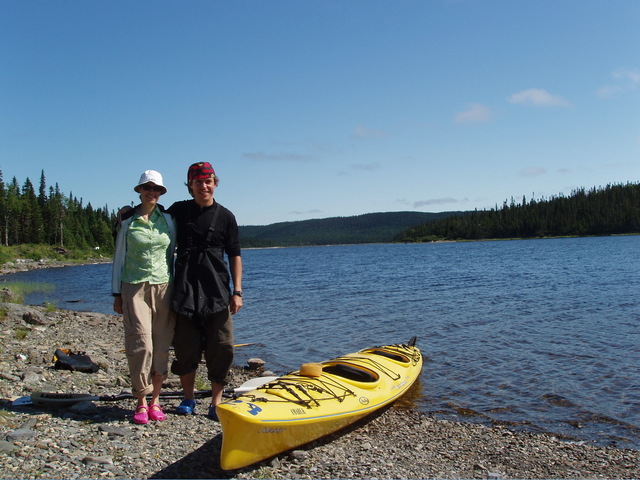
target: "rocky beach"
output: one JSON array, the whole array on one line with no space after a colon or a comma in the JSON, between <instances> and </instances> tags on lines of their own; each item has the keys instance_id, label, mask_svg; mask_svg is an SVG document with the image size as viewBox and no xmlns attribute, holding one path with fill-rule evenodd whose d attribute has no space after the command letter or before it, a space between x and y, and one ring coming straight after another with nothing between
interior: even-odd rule
<instances>
[{"instance_id":1,"label":"rocky beach","mask_svg":"<svg viewBox=\"0 0 640 480\"><path fill-rule=\"evenodd\" d=\"M515 432L503 426L489 426L439 420L414 410L408 398L340 432L258 464L236 471L224 471L219 468L219 456L222 434L219 424L206 418L206 399L202 400L196 415L185 417L173 414L180 399L164 399L167 421L136 425L131 422L133 400L89 401L58 409L31 405L15 406L11 401L38 391L108 395L130 393L120 316L28 306L5 302L1 303L0 334L0 478L79 478L289 478L312 479L351 478L385 479L406 478L640 478L640 451L594 446L540 434ZM95 374L55 369L52 358L57 347L85 353L101 368ZM239 364L235 369L234 387L263 372ZM164 386L166 391L179 391L179 379L171 375ZM15 271L13 266L5 267L3 273ZM198 385L207 388L203 377Z\"/></svg>"}]
</instances>

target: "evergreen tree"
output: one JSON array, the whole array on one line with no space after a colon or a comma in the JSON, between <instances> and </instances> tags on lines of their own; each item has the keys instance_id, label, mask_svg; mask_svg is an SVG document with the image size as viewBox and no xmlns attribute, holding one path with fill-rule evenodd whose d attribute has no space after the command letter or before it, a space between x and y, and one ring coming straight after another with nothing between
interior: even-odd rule
<instances>
[{"instance_id":1,"label":"evergreen tree","mask_svg":"<svg viewBox=\"0 0 640 480\"><path fill-rule=\"evenodd\" d=\"M60 191L59 185L56 183L55 188L50 188L49 195L46 205L47 205L48 223L48 244L58 246L64 249L63 220L66 212L65 205L65 200Z\"/></svg>"},{"instance_id":2,"label":"evergreen tree","mask_svg":"<svg viewBox=\"0 0 640 480\"><path fill-rule=\"evenodd\" d=\"M7 191L4 183L3 176L2 172L0 170L0 238L3 246L8 246L8 217L9 219L7 200Z\"/></svg>"},{"instance_id":3,"label":"evergreen tree","mask_svg":"<svg viewBox=\"0 0 640 480\"><path fill-rule=\"evenodd\" d=\"M108 254L113 251L113 239L111 231L115 218L115 212L109 213L107 209L94 210L90 204L84 207L82 200L78 200L71 194L68 199L61 193L58 183L47 192L46 177L43 169L37 195L32 182L27 177L21 189L15 176L7 187L4 182L2 173L0 170L0 238L4 246L26 243L56 245L61 247L78 248L94 247L102 249Z\"/></svg>"},{"instance_id":4,"label":"evergreen tree","mask_svg":"<svg viewBox=\"0 0 640 480\"><path fill-rule=\"evenodd\" d=\"M533 238L548 236L572 236L640 233L640 184L627 183L626 185L608 185L602 188L594 187L587 191L584 187L574 190L569 198L561 195L546 200L542 199L527 201L524 196L521 204L517 204L513 198L509 202L505 201L501 209L496 209L468 212L441 220L437 220L411 228L396 237L397 241L409 242L416 241L432 241L438 239L458 240L463 239Z\"/></svg>"},{"instance_id":5,"label":"evergreen tree","mask_svg":"<svg viewBox=\"0 0 640 480\"><path fill-rule=\"evenodd\" d=\"M39 244L43 242L44 238L43 231L42 212L32 183L28 177L23 185L21 202L22 206L21 225L23 233L24 242L28 243Z\"/></svg>"},{"instance_id":6,"label":"evergreen tree","mask_svg":"<svg viewBox=\"0 0 640 480\"><path fill-rule=\"evenodd\" d=\"M21 235L20 221L22 208L21 207L21 201L20 188L15 175L7 189L7 245L13 245L18 244L24 241Z\"/></svg>"},{"instance_id":7,"label":"evergreen tree","mask_svg":"<svg viewBox=\"0 0 640 480\"><path fill-rule=\"evenodd\" d=\"M46 191L46 183L44 171L42 169L41 174L38 197L38 203L41 209L44 208L45 204L47 200Z\"/></svg>"}]
</instances>

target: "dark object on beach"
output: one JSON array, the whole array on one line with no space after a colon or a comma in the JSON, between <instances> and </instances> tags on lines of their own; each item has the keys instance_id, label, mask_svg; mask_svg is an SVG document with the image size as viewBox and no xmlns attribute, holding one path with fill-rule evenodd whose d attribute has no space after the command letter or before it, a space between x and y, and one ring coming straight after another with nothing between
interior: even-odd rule
<instances>
[{"instance_id":1,"label":"dark object on beach","mask_svg":"<svg viewBox=\"0 0 640 480\"><path fill-rule=\"evenodd\" d=\"M99 370L99 366L93 362L89 356L85 352L73 353L72 351L64 349L56 349L53 359L54 361L54 368L65 370L78 371L88 373L94 373Z\"/></svg>"}]
</instances>

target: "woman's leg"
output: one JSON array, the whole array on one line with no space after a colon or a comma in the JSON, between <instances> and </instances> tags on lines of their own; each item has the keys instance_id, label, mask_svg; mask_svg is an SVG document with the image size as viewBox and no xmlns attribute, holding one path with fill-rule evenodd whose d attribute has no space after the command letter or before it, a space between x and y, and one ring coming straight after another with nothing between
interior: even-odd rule
<instances>
[{"instance_id":1,"label":"woman's leg","mask_svg":"<svg viewBox=\"0 0 640 480\"><path fill-rule=\"evenodd\" d=\"M152 326L152 319L147 284L132 284L122 283L123 311L123 321L125 336L125 349L127 357L132 385L132 393L138 402L138 406L147 406L146 396L154 390L151 381L151 372L153 353Z\"/></svg>"},{"instance_id":2,"label":"woman's leg","mask_svg":"<svg viewBox=\"0 0 640 480\"><path fill-rule=\"evenodd\" d=\"M152 329L153 350L152 369L152 381L153 387L151 405L157 405L158 403L163 381L168 375L170 348L174 338L175 326L175 315L170 308L171 290L170 284L151 285L152 314L153 312Z\"/></svg>"}]
</instances>

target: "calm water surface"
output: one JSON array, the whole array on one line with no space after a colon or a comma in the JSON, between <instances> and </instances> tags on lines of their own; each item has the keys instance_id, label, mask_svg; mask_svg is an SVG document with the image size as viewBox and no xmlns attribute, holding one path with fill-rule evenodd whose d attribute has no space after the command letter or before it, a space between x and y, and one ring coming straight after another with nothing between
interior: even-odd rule
<instances>
[{"instance_id":1,"label":"calm water surface","mask_svg":"<svg viewBox=\"0 0 640 480\"><path fill-rule=\"evenodd\" d=\"M640 236L407 245L398 244L250 250L243 251L245 307L235 318L236 343L258 343L237 350L238 364L253 356L265 359L269 368L281 374L297 368L304 362L321 361L368 346L406 341L415 334L426 360L414 404L422 410L442 418L502 425L521 430L544 431L575 440L640 449ZM53 282L56 291L29 296L27 303L53 302L63 308L111 313L110 264L40 270L11 275L10 280Z\"/></svg>"}]
</instances>

